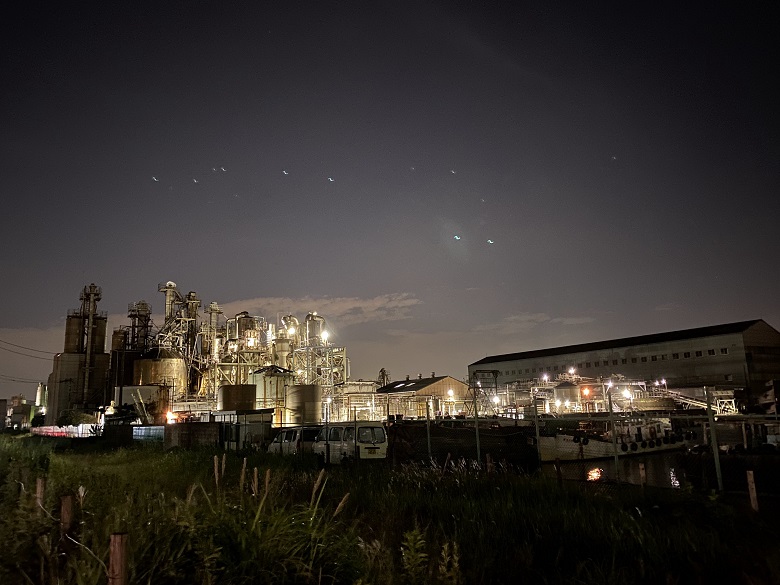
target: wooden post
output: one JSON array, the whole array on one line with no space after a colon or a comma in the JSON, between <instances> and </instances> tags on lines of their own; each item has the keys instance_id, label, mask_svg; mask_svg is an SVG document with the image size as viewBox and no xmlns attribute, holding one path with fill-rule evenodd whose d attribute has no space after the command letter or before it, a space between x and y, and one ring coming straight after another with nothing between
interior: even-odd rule
<instances>
[{"instance_id":1,"label":"wooden post","mask_svg":"<svg viewBox=\"0 0 780 585\"><path fill-rule=\"evenodd\" d=\"M73 521L73 511L74 499L73 495L66 495L61 497L60 529L60 532L63 536L70 533Z\"/></svg>"},{"instance_id":2,"label":"wooden post","mask_svg":"<svg viewBox=\"0 0 780 585\"><path fill-rule=\"evenodd\" d=\"M113 533L110 537L110 552L108 574L108 581L109 585L127 585L127 545L128 533Z\"/></svg>"},{"instance_id":3,"label":"wooden post","mask_svg":"<svg viewBox=\"0 0 780 585\"><path fill-rule=\"evenodd\" d=\"M44 508L44 504L45 484L46 482L45 477L38 477L36 483L36 507L38 516L42 514Z\"/></svg>"},{"instance_id":4,"label":"wooden post","mask_svg":"<svg viewBox=\"0 0 780 585\"><path fill-rule=\"evenodd\" d=\"M646 471L645 463L641 462L639 464L640 484L643 488L645 487L647 482Z\"/></svg>"},{"instance_id":5,"label":"wooden post","mask_svg":"<svg viewBox=\"0 0 780 585\"><path fill-rule=\"evenodd\" d=\"M561 467L561 463L559 458L555 458L555 468L557 479L558 485L561 486L563 482L562 475Z\"/></svg>"},{"instance_id":6,"label":"wooden post","mask_svg":"<svg viewBox=\"0 0 780 585\"><path fill-rule=\"evenodd\" d=\"M756 489L754 479L754 472L751 470L747 470L747 479L750 498L751 506L754 511L758 513L758 505Z\"/></svg>"}]
</instances>

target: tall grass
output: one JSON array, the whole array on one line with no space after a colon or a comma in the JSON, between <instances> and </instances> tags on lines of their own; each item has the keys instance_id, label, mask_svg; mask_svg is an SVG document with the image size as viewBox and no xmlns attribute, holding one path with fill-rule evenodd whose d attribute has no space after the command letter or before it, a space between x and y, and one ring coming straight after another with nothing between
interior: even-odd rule
<instances>
[{"instance_id":1,"label":"tall grass","mask_svg":"<svg viewBox=\"0 0 780 585\"><path fill-rule=\"evenodd\" d=\"M110 533L128 532L130 582L140 584L359 583L363 584L430 583L631 583L777 581L780 573L779 539L759 519L744 515L718 501L687 491L646 493L636 490L587 491L534 477L520 476L497 467L489 474L471 464L448 462L446 467L415 465L392 469L378 465L317 470L314 461L254 454L134 449L102 453L55 452L42 443L0 440L0 477L4 478L0 503L0 583L105 583ZM65 494L75 494L77 520L70 536L60 536L58 499ZM31 489L18 487L24 474L29 482L44 473L48 481L44 510L36 510Z\"/></svg>"}]
</instances>

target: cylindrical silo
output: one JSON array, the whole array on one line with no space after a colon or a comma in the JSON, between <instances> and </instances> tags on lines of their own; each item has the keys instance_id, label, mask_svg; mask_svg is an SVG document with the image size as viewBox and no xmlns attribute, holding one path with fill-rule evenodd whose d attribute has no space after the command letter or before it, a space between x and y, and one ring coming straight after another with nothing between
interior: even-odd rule
<instances>
[{"instance_id":1,"label":"cylindrical silo","mask_svg":"<svg viewBox=\"0 0 780 585\"><path fill-rule=\"evenodd\" d=\"M126 329L118 328L113 331L112 335L111 350L114 351L120 351L125 349L128 337L128 332Z\"/></svg>"},{"instance_id":2,"label":"cylindrical silo","mask_svg":"<svg viewBox=\"0 0 780 585\"><path fill-rule=\"evenodd\" d=\"M322 388L318 385L294 385L287 388L285 415L285 424L319 424L322 420Z\"/></svg>"},{"instance_id":3,"label":"cylindrical silo","mask_svg":"<svg viewBox=\"0 0 780 585\"><path fill-rule=\"evenodd\" d=\"M324 329L324 318L314 313L310 313L305 317L306 335L307 344L313 346L321 345L322 341L321 342L322 333Z\"/></svg>"},{"instance_id":4,"label":"cylindrical silo","mask_svg":"<svg viewBox=\"0 0 780 585\"><path fill-rule=\"evenodd\" d=\"M174 389L178 393L186 393L188 380L186 363L183 357L173 350L158 348L149 351L134 363L133 371L134 385L164 385Z\"/></svg>"},{"instance_id":5,"label":"cylindrical silo","mask_svg":"<svg viewBox=\"0 0 780 585\"><path fill-rule=\"evenodd\" d=\"M106 338L107 320L106 315L96 315L93 319L93 334L91 339L92 345L92 354L105 353Z\"/></svg>"},{"instance_id":6,"label":"cylindrical silo","mask_svg":"<svg viewBox=\"0 0 780 585\"><path fill-rule=\"evenodd\" d=\"M83 351L84 321L83 317L79 314L68 314L66 320L66 329L65 336L64 353L79 353Z\"/></svg>"},{"instance_id":7,"label":"cylindrical silo","mask_svg":"<svg viewBox=\"0 0 780 585\"><path fill-rule=\"evenodd\" d=\"M223 385L219 387L217 399L217 410L221 411L248 410L252 410L256 409L256 404L257 386L253 384L238 384L234 385Z\"/></svg>"}]
</instances>

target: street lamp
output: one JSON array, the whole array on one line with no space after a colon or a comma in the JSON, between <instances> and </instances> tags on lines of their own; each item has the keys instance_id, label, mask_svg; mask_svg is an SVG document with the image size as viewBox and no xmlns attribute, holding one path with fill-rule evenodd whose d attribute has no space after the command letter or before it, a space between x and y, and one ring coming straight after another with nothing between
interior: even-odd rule
<instances>
[{"instance_id":1,"label":"street lamp","mask_svg":"<svg viewBox=\"0 0 780 585\"><path fill-rule=\"evenodd\" d=\"M330 463L330 455L329 432L329 426L330 412L332 400L332 396L327 396L325 400L325 463L328 464Z\"/></svg>"}]
</instances>

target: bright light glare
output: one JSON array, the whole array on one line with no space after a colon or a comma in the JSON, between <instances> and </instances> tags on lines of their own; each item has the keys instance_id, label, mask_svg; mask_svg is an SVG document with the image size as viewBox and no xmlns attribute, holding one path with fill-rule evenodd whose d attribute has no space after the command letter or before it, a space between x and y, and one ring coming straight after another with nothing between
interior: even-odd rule
<instances>
[{"instance_id":1,"label":"bright light glare","mask_svg":"<svg viewBox=\"0 0 780 585\"><path fill-rule=\"evenodd\" d=\"M296 331L295 327L290 327L287 331L288 335L293 335L297 332Z\"/></svg>"},{"instance_id":2,"label":"bright light glare","mask_svg":"<svg viewBox=\"0 0 780 585\"><path fill-rule=\"evenodd\" d=\"M451 389L450 388L447 392L448 395L451 399L454 395L454 391Z\"/></svg>"},{"instance_id":3,"label":"bright light glare","mask_svg":"<svg viewBox=\"0 0 780 585\"><path fill-rule=\"evenodd\" d=\"M603 470L599 468L594 468L590 470L589 469L587 476L587 480L590 481L596 481L600 480L602 476Z\"/></svg>"},{"instance_id":4,"label":"bright light glare","mask_svg":"<svg viewBox=\"0 0 780 585\"><path fill-rule=\"evenodd\" d=\"M588 396L590 394L590 390L589 388L585 388L582 390L582 394L585 396Z\"/></svg>"},{"instance_id":5,"label":"bright light glare","mask_svg":"<svg viewBox=\"0 0 780 585\"><path fill-rule=\"evenodd\" d=\"M174 424L176 421L177 417L173 412L169 411L166 413L167 424Z\"/></svg>"},{"instance_id":6,"label":"bright light glare","mask_svg":"<svg viewBox=\"0 0 780 585\"><path fill-rule=\"evenodd\" d=\"M560 407L561 403L562 402L558 399L555 400L555 405L556 407Z\"/></svg>"},{"instance_id":7,"label":"bright light glare","mask_svg":"<svg viewBox=\"0 0 780 585\"><path fill-rule=\"evenodd\" d=\"M622 393L622 394L626 399L630 399L632 396L631 392L627 389L624 389Z\"/></svg>"},{"instance_id":8,"label":"bright light glare","mask_svg":"<svg viewBox=\"0 0 780 585\"><path fill-rule=\"evenodd\" d=\"M329 334L327 331L323 331L321 335L323 341L327 341L329 336Z\"/></svg>"},{"instance_id":9,"label":"bright light glare","mask_svg":"<svg viewBox=\"0 0 780 585\"><path fill-rule=\"evenodd\" d=\"M575 369L574 367L570 367L568 371L569 374L572 375L575 373Z\"/></svg>"},{"instance_id":10,"label":"bright light glare","mask_svg":"<svg viewBox=\"0 0 780 585\"><path fill-rule=\"evenodd\" d=\"M500 399L499 398L498 396L493 396L493 398L492 399L495 404L498 404Z\"/></svg>"}]
</instances>

